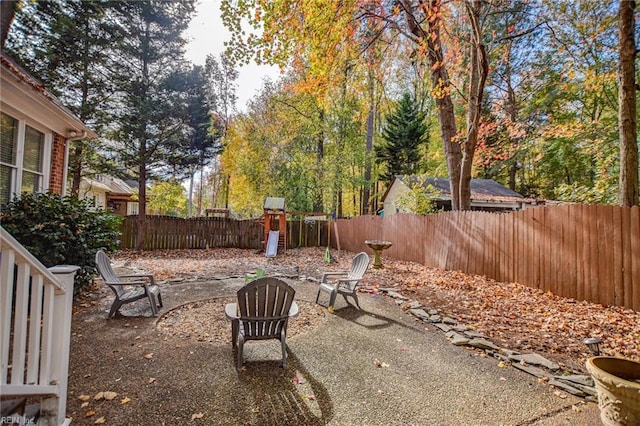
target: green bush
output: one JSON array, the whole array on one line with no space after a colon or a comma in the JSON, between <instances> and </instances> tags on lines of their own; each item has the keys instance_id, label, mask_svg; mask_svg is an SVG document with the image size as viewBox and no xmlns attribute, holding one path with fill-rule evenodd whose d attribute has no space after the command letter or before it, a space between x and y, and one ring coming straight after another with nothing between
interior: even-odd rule
<instances>
[{"instance_id":1,"label":"green bush","mask_svg":"<svg viewBox=\"0 0 640 426\"><path fill-rule=\"evenodd\" d=\"M2 207L0 215L0 224L42 263L48 267L65 264L80 266L75 278L75 292L92 283L95 272L95 255L98 249L103 247L110 251L118 248L120 234L119 229L120 217L102 210L92 211L90 202L67 196L65 197L50 193L41 193L25 194Z\"/></svg>"}]
</instances>

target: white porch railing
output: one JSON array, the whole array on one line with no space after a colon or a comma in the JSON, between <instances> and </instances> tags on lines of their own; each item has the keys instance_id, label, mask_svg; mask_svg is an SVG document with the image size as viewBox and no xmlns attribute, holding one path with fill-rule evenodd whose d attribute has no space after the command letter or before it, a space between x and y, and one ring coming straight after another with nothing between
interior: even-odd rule
<instances>
[{"instance_id":1,"label":"white porch railing","mask_svg":"<svg viewBox=\"0 0 640 426\"><path fill-rule=\"evenodd\" d=\"M0 394L4 397L24 397L40 399L39 425L56 426L68 424L69 420L65 418L66 406L74 274L79 268L75 266L58 266L47 269L4 229L0 226Z\"/></svg>"}]
</instances>

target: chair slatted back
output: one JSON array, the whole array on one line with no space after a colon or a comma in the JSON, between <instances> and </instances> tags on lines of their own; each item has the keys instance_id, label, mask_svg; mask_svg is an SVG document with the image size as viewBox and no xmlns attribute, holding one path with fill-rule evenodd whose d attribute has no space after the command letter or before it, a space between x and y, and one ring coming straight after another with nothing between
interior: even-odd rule
<instances>
[{"instance_id":1,"label":"chair slatted back","mask_svg":"<svg viewBox=\"0 0 640 426\"><path fill-rule=\"evenodd\" d=\"M368 254L364 252L361 252L354 257L349 273L347 275L347 280L354 280L344 284L353 290L355 286L363 277L368 267L370 260Z\"/></svg>"},{"instance_id":2,"label":"chair slatted back","mask_svg":"<svg viewBox=\"0 0 640 426\"><path fill-rule=\"evenodd\" d=\"M99 273L105 281L106 284L115 292L117 296L121 296L124 292L122 286L112 286L108 284L113 283L119 283L120 281L113 270L111 264L110 260L104 251L101 249L97 251L95 261L97 269Z\"/></svg>"},{"instance_id":3,"label":"chair slatted back","mask_svg":"<svg viewBox=\"0 0 640 426\"><path fill-rule=\"evenodd\" d=\"M279 279L271 277L263 277L253 281L237 291L238 306L241 322L246 340L280 338L280 334L287 324L289 311L295 295L295 290L285 282Z\"/></svg>"}]
</instances>

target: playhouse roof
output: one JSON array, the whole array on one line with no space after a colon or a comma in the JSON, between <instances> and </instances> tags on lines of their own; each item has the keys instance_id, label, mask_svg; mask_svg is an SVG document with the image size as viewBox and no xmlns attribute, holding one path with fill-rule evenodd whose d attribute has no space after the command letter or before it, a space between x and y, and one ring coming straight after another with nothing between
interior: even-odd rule
<instances>
[{"instance_id":1,"label":"playhouse roof","mask_svg":"<svg viewBox=\"0 0 640 426\"><path fill-rule=\"evenodd\" d=\"M285 199L283 198L271 197L267 197L264 204L264 209L267 210L279 210L284 211L285 209Z\"/></svg>"}]
</instances>

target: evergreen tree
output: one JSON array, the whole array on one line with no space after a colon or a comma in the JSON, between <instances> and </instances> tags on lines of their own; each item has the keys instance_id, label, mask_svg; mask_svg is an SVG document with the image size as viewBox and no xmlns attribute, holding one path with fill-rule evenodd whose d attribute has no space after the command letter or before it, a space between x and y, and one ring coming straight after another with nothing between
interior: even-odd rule
<instances>
[{"instance_id":1,"label":"evergreen tree","mask_svg":"<svg viewBox=\"0 0 640 426\"><path fill-rule=\"evenodd\" d=\"M57 2L47 2L27 3L19 10L14 30L9 38L8 49L15 58L22 63L77 116L99 134L109 120L109 103L115 90L111 73L114 68L114 48L122 39L122 31L116 20L122 7L122 2L69 0L62 0ZM113 165L105 161L105 157L97 153L102 147L101 141L90 140L72 140L69 162L69 168L71 179L71 195L77 196L81 179L84 174L103 173L116 174Z\"/></svg>"},{"instance_id":2,"label":"evergreen tree","mask_svg":"<svg viewBox=\"0 0 640 426\"><path fill-rule=\"evenodd\" d=\"M112 135L117 143L125 165L137 169L140 205L138 219L137 249L142 251L144 242L146 207L146 184L151 175L166 172L166 160L177 151L188 151L190 127L174 112L174 107L181 103L180 97L169 83L171 78L182 68L185 40L181 34L187 27L194 9L193 2L136 1L123 3L126 16L121 22L126 35L121 48L122 58L117 69L119 94L121 106L115 115L116 130Z\"/></svg>"},{"instance_id":3,"label":"evergreen tree","mask_svg":"<svg viewBox=\"0 0 640 426\"><path fill-rule=\"evenodd\" d=\"M202 203L202 192L204 169L221 151L221 141L224 130L224 124L212 111L212 107L206 96L208 83L203 66L195 66L184 72L177 73L169 79L169 84L178 97L174 110L175 115L179 117L187 127L188 135L188 145L169 154L166 160L169 166L174 169L173 177L189 177L190 182L188 214L191 215L194 175L199 171L201 177L197 203L197 215L201 215Z\"/></svg>"},{"instance_id":4,"label":"evergreen tree","mask_svg":"<svg viewBox=\"0 0 640 426\"><path fill-rule=\"evenodd\" d=\"M379 163L386 166L386 170L381 174L381 178L390 183L396 175L410 175L418 173L420 169L421 148L428 144L429 128L425 121L425 112L420 110L418 103L408 93L404 93L394 110L385 117L385 125L382 130L382 136L386 143L376 147L376 158Z\"/></svg>"}]
</instances>

